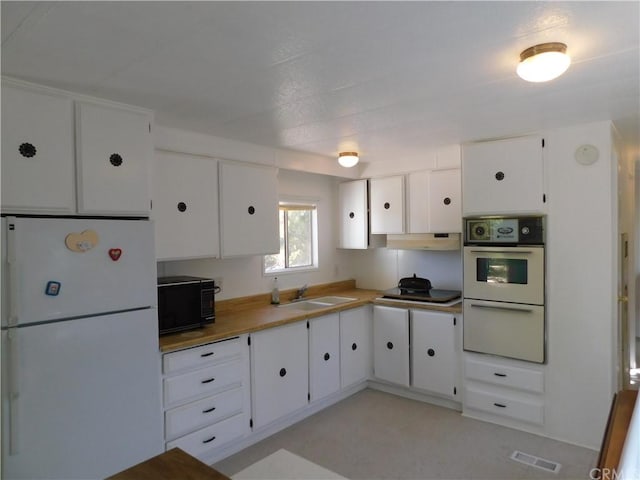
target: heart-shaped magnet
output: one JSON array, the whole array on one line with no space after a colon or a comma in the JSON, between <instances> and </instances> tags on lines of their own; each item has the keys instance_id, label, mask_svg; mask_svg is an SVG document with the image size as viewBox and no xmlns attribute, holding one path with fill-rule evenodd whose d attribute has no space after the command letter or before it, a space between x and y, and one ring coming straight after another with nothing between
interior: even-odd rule
<instances>
[{"instance_id":1,"label":"heart-shaped magnet","mask_svg":"<svg viewBox=\"0 0 640 480\"><path fill-rule=\"evenodd\" d=\"M99 241L98 234L92 230L86 230L80 233L73 232L68 234L65 238L65 244L70 251L82 253L88 251L95 247Z\"/></svg>"},{"instance_id":2,"label":"heart-shaped magnet","mask_svg":"<svg viewBox=\"0 0 640 480\"><path fill-rule=\"evenodd\" d=\"M122 254L122 250L119 248L111 248L108 253L109 253L110 258L114 261L118 261Z\"/></svg>"}]
</instances>

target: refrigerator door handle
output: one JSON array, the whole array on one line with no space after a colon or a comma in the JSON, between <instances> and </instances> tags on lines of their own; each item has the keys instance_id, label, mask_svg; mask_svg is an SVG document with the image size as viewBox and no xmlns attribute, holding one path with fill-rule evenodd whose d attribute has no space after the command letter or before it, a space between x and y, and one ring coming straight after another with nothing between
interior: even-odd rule
<instances>
[{"instance_id":1,"label":"refrigerator door handle","mask_svg":"<svg viewBox=\"0 0 640 480\"><path fill-rule=\"evenodd\" d=\"M7 371L9 410L9 455L16 455L19 451L18 416L19 402L18 404L19 394L19 355L18 328L8 328L7 335L8 365Z\"/></svg>"}]
</instances>

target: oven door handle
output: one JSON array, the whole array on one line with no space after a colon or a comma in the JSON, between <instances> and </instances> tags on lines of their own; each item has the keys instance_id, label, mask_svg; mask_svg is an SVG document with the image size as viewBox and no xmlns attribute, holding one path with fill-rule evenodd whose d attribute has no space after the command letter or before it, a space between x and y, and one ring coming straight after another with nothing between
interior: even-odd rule
<instances>
[{"instance_id":1,"label":"oven door handle","mask_svg":"<svg viewBox=\"0 0 640 480\"><path fill-rule=\"evenodd\" d=\"M473 307L487 309L494 309L501 310L514 311L526 313L530 313L534 310L530 308L520 308L513 306L506 306L490 305L471 303L470 306Z\"/></svg>"},{"instance_id":2,"label":"oven door handle","mask_svg":"<svg viewBox=\"0 0 640 480\"><path fill-rule=\"evenodd\" d=\"M533 254L534 252L530 250L520 250L515 249L511 250L470 250L471 253L487 254L491 254L495 253L500 254L506 254L513 255L522 254L526 255L529 254Z\"/></svg>"}]
</instances>

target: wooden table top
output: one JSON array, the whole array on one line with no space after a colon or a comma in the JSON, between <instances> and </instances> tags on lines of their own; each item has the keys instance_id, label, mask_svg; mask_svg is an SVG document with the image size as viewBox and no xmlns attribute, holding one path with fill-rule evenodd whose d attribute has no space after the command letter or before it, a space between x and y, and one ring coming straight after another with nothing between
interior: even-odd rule
<instances>
[{"instance_id":1,"label":"wooden table top","mask_svg":"<svg viewBox=\"0 0 640 480\"><path fill-rule=\"evenodd\" d=\"M223 480L231 480L230 478L195 458L178 448L174 448L170 450L145 461L110 477L106 480Z\"/></svg>"}]
</instances>

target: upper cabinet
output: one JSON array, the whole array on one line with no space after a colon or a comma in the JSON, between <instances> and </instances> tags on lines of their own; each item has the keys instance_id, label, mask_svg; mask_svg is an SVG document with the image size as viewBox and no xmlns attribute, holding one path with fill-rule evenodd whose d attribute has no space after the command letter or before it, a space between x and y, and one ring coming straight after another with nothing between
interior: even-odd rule
<instances>
[{"instance_id":1,"label":"upper cabinet","mask_svg":"<svg viewBox=\"0 0 640 480\"><path fill-rule=\"evenodd\" d=\"M76 103L76 142L78 193L78 212L85 214L130 215L148 215L150 207L149 196L149 167L153 150L150 114L139 110L81 101Z\"/></svg>"},{"instance_id":2,"label":"upper cabinet","mask_svg":"<svg viewBox=\"0 0 640 480\"><path fill-rule=\"evenodd\" d=\"M464 145L462 156L463 215L527 213L543 213L545 200L544 188L543 151L543 139L539 136L532 136L518 138Z\"/></svg>"},{"instance_id":3,"label":"upper cabinet","mask_svg":"<svg viewBox=\"0 0 640 480\"><path fill-rule=\"evenodd\" d=\"M222 257L229 257L247 255L258 255L278 253L280 249L279 240L279 218L277 169L273 167L227 162L220 162L219 174L220 196L221 248Z\"/></svg>"},{"instance_id":4,"label":"upper cabinet","mask_svg":"<svg viewBox=\"0 0 640 480\"><path fill-rule=\"evenodd\" d=\"M153 149L151 134L151 112L108 102L92 101L59 91L2 78L2 213L118 215L116 216L148 216L150 207L149 196L149 164Z\"/></svg>"},{"instance_id":5,"label":"upper cabinet","mask_svg":"<svg viewBox=\"0 0 640 480\"><path fill-rule=\"evenodd\" d=\"M400 234L405 232L405 201L404 176L395 176L391 177L370 179L370 197L371 231L372 234Z\"/></svg>"},{"instance_id":6,"label":"upper cabinet","mask_svg":"<svg viewBox=\"0 0 640 480\"><path fill-rule=\"evenodd\" d=\"M367 180L357 180L355 181L340 183L338 186L339 208L339 248L356 249L364 249L368 248L368 217L367 194Z\"/></svg>"},{"instance_id":7,"label":"upper cabinet","mask_svg":"<svg viewBox=\"0 0 640 480\"><path fill-rule=\"evenodd\" d=\"M460 233L462 229L462 210L460 169L441 170L413 172L408 175L408 200L407 213L408 233Z\"/></svg>"},{"instance_id":8,"label":"upper cabinet","mask_svg":"<svg viewBox=\"0 0 640 480\"><path fill-rule=\"evenodd\" d=\"M72 214L75 210L73 122L73 101L68 97L54 93L34 91L8 85L3 79L2 88L2 213L33 213Z\"/></svg>"},{"instance_id":9,"label":"upper cabinet","mask_svg":"<svg viewBox=\"0 0 640 480\"><path fill-rule=\"evenodd\" d=\"M157 151L153 171L153 195L152 216L155 225L156 253L158 260L212 257L220 257L218 207L218 161L211 158Z\"/></svg>"}]
</instances>

